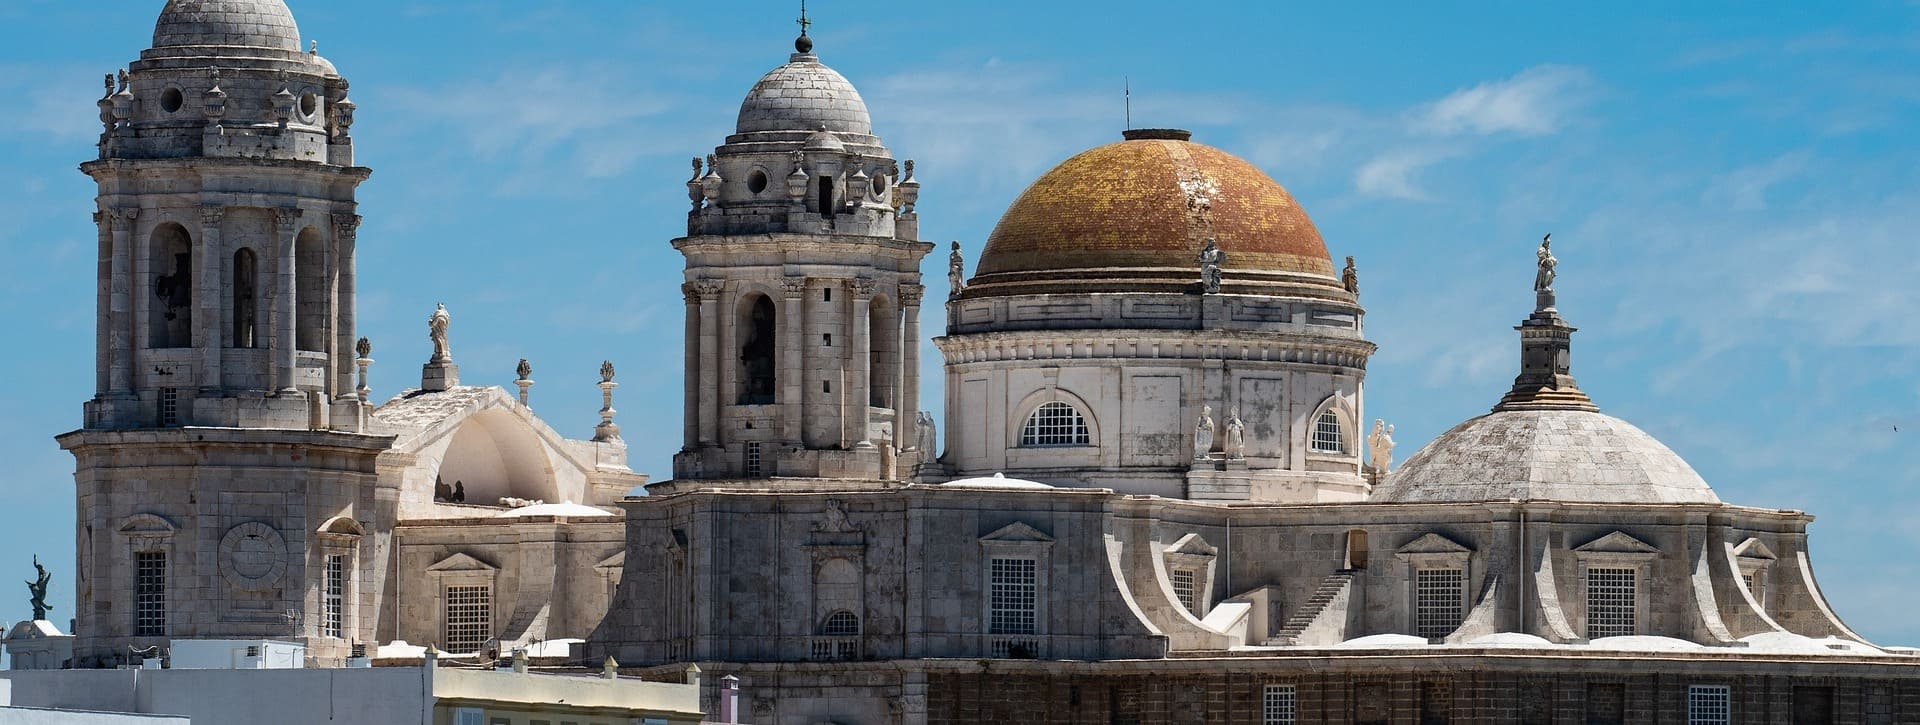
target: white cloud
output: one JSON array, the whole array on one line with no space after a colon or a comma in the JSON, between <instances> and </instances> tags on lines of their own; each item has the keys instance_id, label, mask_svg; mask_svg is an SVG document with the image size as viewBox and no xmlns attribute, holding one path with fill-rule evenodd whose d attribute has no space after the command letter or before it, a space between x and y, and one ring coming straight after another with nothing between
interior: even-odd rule
<instances>
[{"instance_id":1,"label":"white cloud","mask_svg":"<svg viewBox=\"0 0 1920 725\"><path fill-rule=\"evenodd\" d=\"M1412 119L1414 130L1443 135L1512 133L1525 136L1547 135L1558 131L1571 113L1584 103L1593 84L1587 71L1576 67L1545 65L1527 69L1506 80L1484 82L1473 87L1459 90L1416 110Z\"/></svg>"},{"instance_id":2,"label":"white cloud","mask_svg":"<svg viewBox=\"0 0 1920 725\"><path fill-rule=\"evenodd\" d=\"M1767 208L1766 196L1771 188L1800 174L1809 166L1812 155L1803 149L1782 155L1764 163L1743 167L1717 177L1704 194L1703 201L1712 204L1724 205L1738 211L1761 211Z\"/></svg>"},{"instance_id":3,"label":"white cloud","mask_svg":"<svg viewBox=\"0 0 1920 725\"><path fill-rule=\"evenodd\" d=\"M1356 173L1354 183L1357 190L1365 195L1416 201L1429 201L1433 197L1418 185L1418 176L1425 168L1458 154L1453 152L1429 149L1407 149L1384 153L1363 164Z\"/></svg>"},{"instance_id":4,"label":"white cloud","mask_svg":"<svg viewBox=\"0 0 1920 725\"><path fill-rule=\"evenodd\" d=\"M464 136L469 152L482 159L514 158L539 160L561 146L594 147L574 156L581 172L594 176L613 176L625 172L638 157L627 144L643 125L649 134L659 134L664 123L641 121L663 116L677 105L668 94L626 83L632 74L607 68L573 67L508 71L493 79L467 83L454 82L443 88L409 87L388 91L389 109L423 128L455 127Z\"/></svg>"}]
</instances>

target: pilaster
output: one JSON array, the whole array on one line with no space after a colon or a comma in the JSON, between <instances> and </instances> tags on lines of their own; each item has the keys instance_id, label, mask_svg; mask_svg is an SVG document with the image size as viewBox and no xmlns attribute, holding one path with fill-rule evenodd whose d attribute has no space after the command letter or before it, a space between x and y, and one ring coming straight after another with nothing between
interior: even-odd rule
<instances>
[{"instance_id":1,"label":"pilaster","mask_svg":"<svg viewBox=\"0 0 1920 725\"><path fill-rule=\"evenodd\" d=\"M901 449L917 446L919 438L919 343L920 339L919 322L920 308L925 288L918 284L902 284L899 288L900 308L903 322L898 347L900 353L899 382L896 387L899 397L895 407L895 437ZM934 452L919 451L913 462L929 461Z\"/></svg>"},{"instance_id":2,"label":"pilaster","mask_svg":"<svg viewBox=\"0 0 1920 725\"><path fill-rule=\"evenodd\" d=\"M683 366L683 450L693 450L699 442L699 422L702 417L700 394L700 363L704 349L701 337L700 296L697 283L688 282L681 285L685 307Z\"/></svg>"},{"instance_id":3,"label":"pilaster","mask_svg":"<svg viewBox=\"0 0 1920 725\"><path fill-rule=\"evenodd\" d=\"M787 446L798 446L801 442L804 411L802 379L809 367L808 360L810 349L804 331L804 308L808 301L807 290L808 278L795 276L782 279L783 298L781 328L782 334L779 377L780 385L781 417L780 438Z\"/></svg>"},{"instance_id":4,"label":"pilaster","mask_svg":"<svg viewBox=\"0 0 1920 725\"><path fill-rule=\"evenodd\" d=\"M851 369L847 376L847 389L844 394L843 440L850 446L871 446L868 436L868 408L871 396L871 371L872 349L870 311L871 302L876 286L872 279L860 276L849 283L852 307L850 359Z\"/></svg>"},{"instance_id":5,"label":"pilaster","mask_svg":"<svg viewBox=\"0 0 1920 725\"><path fill-rule=\"evenodd\" d=\"M720 397L718 370L722 362L719 354L718 299L722 286L718 281L703 280L695 284L699 300L700 331L699 343L702 359L698 372L700 409L698 441L701 447L718 446L718 428Z\"/></svg>"},{"instance_id":6,"label":"pilaster","mask_svg":"<svg viewBox=\"0 0 1920 725\"><path fill-rule=\"evenodd\" d=\"M224 343L222 325L223 290L222 277L226 256L221 237L221 223L225 214L224 207L209 205L201 208L200 252L196 255L199 261L195 298L197 306L193 342L201 354L199 381L200 398L218 396L225 386L222 375Z\"/></svg>"},{"instance_id":7,"label":"pilaster","mask_svg":"<svg viewBox=\"0 0 1920 725\"><path fill-rule=\"evenodd\" d=\"M276 248L277 272L271 316L276 328L271 337L271 356L274 363L274 388L281 394L297 393L297 298L297 237L303 211L295 207L275 210L278 241Z\"/></svg>"}]
</instances>

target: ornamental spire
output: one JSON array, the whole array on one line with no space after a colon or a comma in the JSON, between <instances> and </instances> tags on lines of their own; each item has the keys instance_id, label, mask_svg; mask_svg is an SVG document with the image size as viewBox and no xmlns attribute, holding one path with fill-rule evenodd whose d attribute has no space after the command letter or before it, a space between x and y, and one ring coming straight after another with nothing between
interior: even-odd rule
<instances>
[{"instance_id":1,"label":"ornamental spire","mask_svg":"<svg viewBox=\"0 0 1920 725\"><path fill-rule=\"evenodd\" d=\"M1512 388L1494 408L1495 412L1519 410L1575 410L1598 411L1598 407L1578 387L1570 372L1571 335L1577 331L1557 311L1553 283L1556 279L1558 261L1550 249L1550 233L1543 240L1536 253L1537 269L1535 281L1536 310L1515 329L1521 333L1522 349L1521 370Z\"/></svg>"}]
</instances>

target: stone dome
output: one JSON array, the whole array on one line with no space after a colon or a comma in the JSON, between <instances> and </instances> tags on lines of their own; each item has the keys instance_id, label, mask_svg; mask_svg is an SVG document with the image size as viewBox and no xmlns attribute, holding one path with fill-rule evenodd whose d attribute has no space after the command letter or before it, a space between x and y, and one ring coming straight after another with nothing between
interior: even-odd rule
<instances>
[{"instance_id":1,"label":"stone dome","mask_svg":"<svg viewBox=\"0 0 1920 725\"><path fill-rule=\"evenodd\" d=\"M169 0L156 23L153 39L154 48L195 46L260 47L300 53L300 34L291 11L282 0Z\"/></svg>"},{"instance_id":2,"label":"stone dome","mask_svg":"<svg viewBox=\"0 0 1920 725\"><path fill-rule=\"evenodd\" d=\"M1719 499L1704 480L1678 455L1647 433L1621 419L1590 410L1567 409L1501 410L1463 422L1430 442L1374 489L1369 501L1400 503L1442 503L1517 500L1545 500L1590 503L1719 503Z\"/></svg>"},{"instance_id":3,"label":"stone dome","mask_svg":"<svg viewBox=\"0 0 1920 725\"><path fill-rule=\"evenodd\" d=\"M766 74L749 92L739 111L736 132L740 134L775 131L827 132L873 135L870 115L859 93L847 79L834 70L820 63L818 57L810 53L794 53L789 62Z\"/></svg>"},{"instance_id":4,"label":"stone dome","mask_svg":"<svg viewBox=\"0 0 1920 725\"><path fill-rule=\"evenodd\" d=\"M1321 235L1304 210L1285 188L1247 161L1219 149L1190 141L1189 132L1153 129L1129 131L1125 140L1079 153L1043 175L1018 197L993 230L978 261L975 284L1015 279L1088 277L1087 270L1110 270L1092 277L1140 276L1140 270L1159 269L1182 280L1196 276L1196 257L1210 237L1226 255L1225 269L1229 286L1239 277L1261 273L1323 278L1326 284L1338 288L1335 270Z\"/></svg>"}]
</instances>

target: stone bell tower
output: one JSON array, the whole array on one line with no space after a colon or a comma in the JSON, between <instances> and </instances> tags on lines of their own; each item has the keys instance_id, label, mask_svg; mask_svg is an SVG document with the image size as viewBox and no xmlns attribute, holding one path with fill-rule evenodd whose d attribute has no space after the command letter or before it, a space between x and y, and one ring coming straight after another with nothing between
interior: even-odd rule
<instances>
[{"instance_id":1,"label":"stone bell tower","mask_svg":"<svg viewBox=\"0 0 1920 725\"><path fill-rule=\"evenodd\" d=\"M876 135L863 100L852 85L816 56L804 28L789 62L768 73L751 90L739 111L736 132L704 160L693 162L687 236L672 242L686 257L685 445L674 461L676 480L807 477L889 480L911 471L918 391L918 318L922 295L918 264L932 246L918 240L912 160L901 166Z\"/></svg>"},{"instance_id":2,"label":"stone bell tower","mask_svg":"<svg viewBox=\"0 0 1920 725\"><path fill-rule=\"evenodd\" d=\"M152 45L127 69L108 77L100 108L99 158L80 167L98 183L99 264L96 392L86 404L83 428L59 439L78 459L79 595L77 659L108 664L128 651L182 637L271 637L309 640L311 655L337 655L352 640L371 640L371 611L361 627L354 598L371 598L376 561L359 555L361 534L385 518L374 509L373 460L390 439L364 435L370 409L354 385L355 189L371 172L354 164L348 84L314 46L304 48L292 14L282 0L169 0L156 23Z\"/></svg>"}]
</instances>

